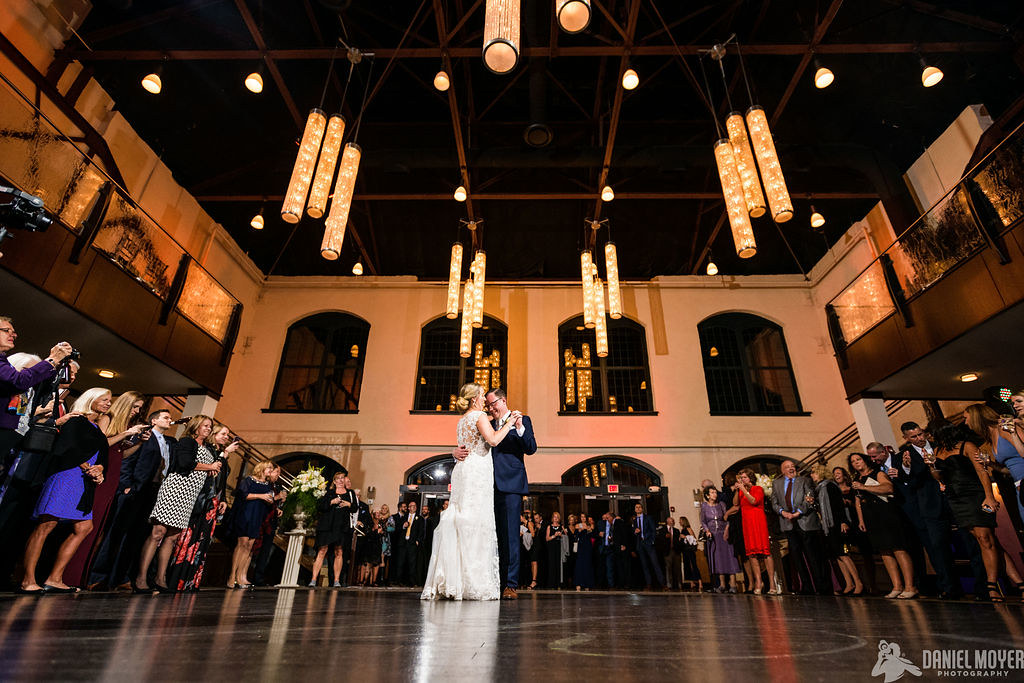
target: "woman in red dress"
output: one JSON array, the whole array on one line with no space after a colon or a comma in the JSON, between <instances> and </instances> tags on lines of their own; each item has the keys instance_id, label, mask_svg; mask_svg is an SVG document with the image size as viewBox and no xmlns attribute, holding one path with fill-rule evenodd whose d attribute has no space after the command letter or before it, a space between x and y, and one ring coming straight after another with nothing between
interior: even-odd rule
<instances>
[{"instance_id":1,"label":"woman in red dress","mask_svg":"<svg viewBox=\"0 0 1024 683\"><path fill-rule=\"evenodd\" d=\"M747 555L752 561L755 581L754 594L759 596L763 590L763 584L761 576L761 563L763 559L767 571L769 583L773 584L775 574L773 561L770 549L770 542L764 505L764 493L763 488L755 484L755 474L751 469L745 468L738 473L734 488L739 494L744 542ZM774 587L768 590L768 594L778 594L782 592Z\"/></svg>"}]
</instances>

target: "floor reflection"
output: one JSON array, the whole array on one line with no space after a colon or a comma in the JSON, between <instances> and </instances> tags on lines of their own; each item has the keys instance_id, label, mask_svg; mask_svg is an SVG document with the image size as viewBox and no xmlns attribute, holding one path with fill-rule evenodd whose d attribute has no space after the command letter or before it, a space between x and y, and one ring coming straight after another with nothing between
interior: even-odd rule
<instances>
[{"instance_id":1,"label":"floor reflection","mask_svg":"<svg viewBox=\"0 0 1024 683\"><path fill-rule=\"evenodd\" d=\"M819 680L843 674L863 681L871 674L879 640L897 641L912 660L924 649L998 647L1024 639L1020 606L841 598L601 594L526 594L516 602L421 602L416 593L285 589L278 591L203 591L198 594L170 596L92 595L0 598L0 681L32 679L175 680L304 680L312 677L435 680L526 680L537 683L558 679L607 678L613 671L634 679L678 679L699 674L703 680Z\"/></svg>"}]
</instances>

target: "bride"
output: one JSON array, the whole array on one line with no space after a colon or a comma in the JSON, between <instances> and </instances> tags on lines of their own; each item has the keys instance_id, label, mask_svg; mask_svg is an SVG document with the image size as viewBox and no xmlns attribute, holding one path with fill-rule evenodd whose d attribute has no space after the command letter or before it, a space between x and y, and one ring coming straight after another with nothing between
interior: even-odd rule
<instances>
[{"instance_id":1,"label":"bride","mask_svg":"<svg viewBox=\"0 0 1024 683\"><path fill-rule=\"evenodd\" d=\"M499 565L493 499L494 484L491 448L502 441L516 422L516 412L495 432L485 410L485 389L479 385L470 383L462 386L455 405L464 413L457 424L458 443L469 450L469 456L461 461L457 461L451 475L451 495L448 509L442 512L434 534L431 558L421 599L495 600L500 597Z\"/></svg>"}]
</instances>

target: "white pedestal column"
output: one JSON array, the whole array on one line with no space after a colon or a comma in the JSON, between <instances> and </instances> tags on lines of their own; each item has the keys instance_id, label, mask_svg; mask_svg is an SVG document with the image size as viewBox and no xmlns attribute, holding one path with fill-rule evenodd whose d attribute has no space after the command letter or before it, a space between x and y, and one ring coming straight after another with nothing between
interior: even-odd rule
<instances>
[{"instance_id":1,"label":"white pedestal column","mask_svg":"<svg viewBox=\"0 0 1024 683\"><path fill-rule=\"evenodd\" d=\"M886 445L895 446L899 443L892 428L889 417L886 412L884 398L862 398L850 404L860 438L862 449L866 449L867 444L876 441Z\"/></svg>"},{"instance_id":2,"label":"white pedestal column","mask_svg":"<svg viewBox=\"0 0 1024 683\"><path fill-rule=\"evenodd\" d=\"M293 530L285 533L288 538L288 542L284 564L281 583L277 586L280 588L293 588L298 586L298 578L300 566L300 560L306 534L306 530Z\"/></svg>"},{"instance_id":3,"label":"white pedestal column","mask_svg":"<svg viewBox=\"0 0 1024 683\"><path fill-rule=\"evenodd\" d=\"M189 394L186 399L185 405L182 411L182 417L189 417L200 414L203 414L210 417L214 416L219 400L204 393L198 393L196 394ZM185 425L178 426L176 437L180 437L182 432L184 431Z\"/></svg>"}]
</instances>

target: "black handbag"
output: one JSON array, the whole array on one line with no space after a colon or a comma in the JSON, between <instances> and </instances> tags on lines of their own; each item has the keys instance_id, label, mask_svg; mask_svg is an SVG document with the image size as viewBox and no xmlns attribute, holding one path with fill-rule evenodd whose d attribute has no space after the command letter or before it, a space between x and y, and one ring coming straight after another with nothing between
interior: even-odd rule
<instances>
[{"instance_id":1,"label":"black handbag","mask_svg":"<svg viewBox=\"0 0 1024 683\"><path fill-rule=\"evenodd\" d=\"M17 450L21 452L16 466L10 476L14 480L22 482L30 486L41 485L49 475L53 458L52 451L58 431L55 426L47 424L38 424L32 426L22 439Z\"/></svg>"}]
</instances>

